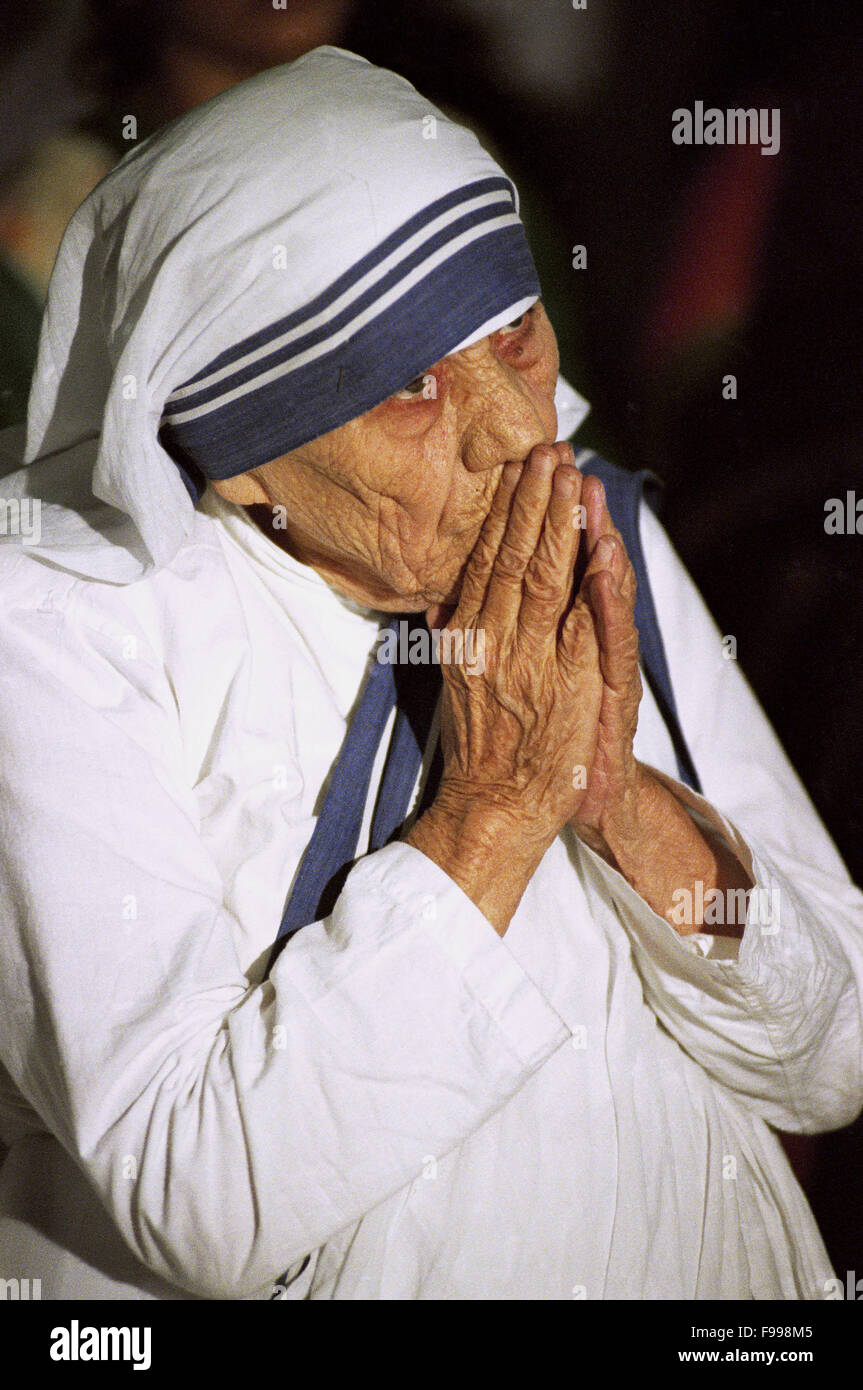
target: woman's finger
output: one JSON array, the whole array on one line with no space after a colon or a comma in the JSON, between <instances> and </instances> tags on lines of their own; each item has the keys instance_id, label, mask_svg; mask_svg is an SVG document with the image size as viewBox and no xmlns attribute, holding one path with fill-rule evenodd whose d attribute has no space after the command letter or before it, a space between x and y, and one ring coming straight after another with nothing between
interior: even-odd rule
<instances>
[{"instance_id":1,"label":"woman's finger","mask_svg":"<svg viewBox=\"0 0 863 1390\"><path fill-rule=\"evenodd\" d=\"M598 570L607 569L611 573L624 599L633 611L637 586L634 571L621 536L614 524L608 510L604 489L599 479L587 477L582 492L582 501L586 514L585 536L587 560L583 580L588 582Z\"/></svg>"},{"instance_id":2,"label":"woman's finger","mask_svg":"<svg viewBox=\"0 0 863 1390\"><path fill-rule=\"evenodd\" d=\"M489 510L477 541L467 562L455 614L456 625L465 629L473 624L483 604L492 567L507 525L512 501L521 475L523 464L509 461L503 469Z\"/></svg>"},{"instance_id":3,"label":"woman's finger","mask_svg":"<svg viewBox=\"0 0 863 1390\"><path fill-rule=\"evenodd\" d=\"M582 494L582 504L585 510L585 538L589 553L593 550L601 536L612 530L613 526L607 504L604 486L599 478L594 475L585 476Z\"/></svg>"},{"instance_id":4,"label":"woman's finger","mask_svg":"<svg viewBox=\"0 0 863 1390\"><path fill-rule=\"evenodd\" d=\"M608 569L597 570L586 582L589 604L594 617L599 646L599 663L604 683L612 693L622 697L632 693L633 687L637 684L640 698L640 676L638 666L638 635L633 620L631 610L614 577Z\"/></svg>"},{"instance_id":5,"label":"woman's finger","mask_svg":"<svg viewBox=\"0 0 863 1390\"><path fill-rule=\"evenodd\" d=\"M572 690L586 682L586 688L593 686L598 709L598 701L601 696L601 674L599 666L598 637L594 616L588 602L580 595L575 598L561 628L557 649L558 663Z\"/></svg>"},{"instance_id":6,"label":"woman's finger","mask_svg":"<svg viewBox=\"0 0 863 1390\"><path fill-rule=\"evenodd\" d=\"M602 571L607 571L614 580L617 586L621 588L628 563L628 559L622 542L615 532L610 532L600 536L590 552L582 583L587 585L594 575Z\"/></svg>"},{"instance_id":7,"label":"woman's finger","mask_svg":"<svg viewBox=\"0 0 863 1390\"><path fill-rule=\"evenodd\" d=\"M499 628L515 628L521 604L524 576L540 537L549 500L557 455L551 446L538 446L532 451L524 468L513 498L506 527L492 566L480 619Z\"/></svg>"},{"instance_id":8,"label":"woman's finger","mask_svg":"<svg viewBox=\"0 0 863 1390\"><path fill-rule=\"evenodd\" d=\"M559 621L568 605L572 589L574 568L579 544L580 530L574 523L575 508L579 505L582 477L572 462L571 450L559 450L563 458L554 472L549 502L540 539L525 572L521 608L519 614L519 631L531 641L556 640Z\"/></svg>"}]
</instances>

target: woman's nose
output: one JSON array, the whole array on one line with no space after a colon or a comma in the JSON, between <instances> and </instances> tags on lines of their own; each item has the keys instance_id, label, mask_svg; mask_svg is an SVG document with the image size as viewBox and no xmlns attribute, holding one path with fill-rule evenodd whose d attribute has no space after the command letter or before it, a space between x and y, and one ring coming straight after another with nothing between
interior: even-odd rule
<instances>
[{"instance_id":1,"label":"woman's nose","mask_svg":"<svg viewBox=\"0 0 863 1390\"><path fill-rule=\"evenodd\" d=\"M518 369L501 362L490 350L481 358L465 364L468 370L460 403L464 418L462 430L462 460L469 471L480 471L497 466L511 459L517 461L525 459L537 444L553 442L553 404L549 401L544 420Z\"/></svg>"}]
</instances>

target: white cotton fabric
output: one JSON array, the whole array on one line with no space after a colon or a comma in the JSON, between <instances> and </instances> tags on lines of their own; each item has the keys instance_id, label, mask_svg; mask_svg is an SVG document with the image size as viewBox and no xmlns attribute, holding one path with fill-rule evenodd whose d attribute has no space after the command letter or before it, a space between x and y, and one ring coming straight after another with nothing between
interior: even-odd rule
<instances>
[{"instance_id":1,"label":"white cotton fabric","mask_svg":"<svg viewBox=\"0 0 863 1390\"><path fill-rule=\"evenodd\" d=\"M3 1020L0 1134L11 1149L0 1173L0 1277L41 1278L43 1298L269 1298L287 1268L286 1298L519 1299L824 1298L832 1272L809 1209L770 1126L806 1132L849 1122L861 1099L861 899L653 515L644 511L641 531L684 730L711 805L676 790L749 847L758 884L781 889L781 931L771 935L750 924L740 946L704 935L683 941L608 867L563 833L546 854L503 940L439 868L411 847L397 843L360 861L330 918L297 934L262 984L270 944L377 635L377 619L274 546L245 516L208 492L186 543L167 567L128 587L83 582L18 550L3 574L3 648L0 1008ZM650 693L644 695L636 753L671 778L675 756Z\"/></svg>"}]
</instances>

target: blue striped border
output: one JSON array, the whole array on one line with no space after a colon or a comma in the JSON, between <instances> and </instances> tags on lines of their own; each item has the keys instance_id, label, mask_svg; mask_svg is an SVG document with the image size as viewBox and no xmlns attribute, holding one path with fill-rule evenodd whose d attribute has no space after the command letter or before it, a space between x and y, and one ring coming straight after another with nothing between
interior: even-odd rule
<instances>
[{"instance_id":1,"label":"blue striped border","mask_svg":"<svg viewBox=\"0 0 863 1390\"><path fill-rule=\"evenodd\" d=\"M292 330L317 317L415 235L437 218L460 204L490 193L501 192L507 194L511 212L517 211L513 187L506 177L496 175L462 187L436 200L400 226L377 247L352 266L312 301L228 348L175 390L184 390ZM370 287L359 304L366 304L436 248L475 222L500 215L500 205L496 204L459 219L457 232L452 231L453 223L441 229L431 243L426 242L412 254L408 262L400 262L383 283ZM307 337L292 342L283 354L286 359L321 340L360 309L355 301L338 317ZM272 357L265 357L246 368L221 380L211 391L226 391L278 360L278 348ZM176 401L167 400L165 416L179 412L210 398L205 389L201 394L193 393Z\"/></svg>"},{"instance_id":2,"label":"blue striped border","mask_svg":"<svg viewBox=\"0 0 863 1390\"><path fill-rule=\"evenodd\" d=\"M522 298L540 296L540 286L523 230L520 225L496 229L451 256L343 344L315 360L193 420L173 424L166 412L158 437L179 465L191 465L213 480L227 479L278 457L368 411L432 365L489 318ZM255 336L265 342L285 329L286 319ZM230 350L234 360L254 345L251 339ZM225 353L194 378L198 379L225 363ZM218 383L217 393L234 387L239 378ZM474 195L483 188L476 184L458 193ZM177 410L191 407L190 397L177 402ZM262 369L256 362L253 375Z\"/></svg>"},{"instance_id":3,"label":"blue striped border","mask_svg":"<svg viewBox=\"0 0 863 1390\"><path fill-rule=\"evenodd\" d=\"M418 247L337 314L313 330L258 358L226 377L174 402L169 399L163 412L166 419L190 409L201 407L266 372L272 367L288 362L307 350L325 342L358 317L440 248L455 240L464 232L500 216L500 206L478 209L459 218ZM244 350L249 351L260 344L247 343ZM309 319L313 315L306 310L302 318Z\"/></svg>"}]
</instances>

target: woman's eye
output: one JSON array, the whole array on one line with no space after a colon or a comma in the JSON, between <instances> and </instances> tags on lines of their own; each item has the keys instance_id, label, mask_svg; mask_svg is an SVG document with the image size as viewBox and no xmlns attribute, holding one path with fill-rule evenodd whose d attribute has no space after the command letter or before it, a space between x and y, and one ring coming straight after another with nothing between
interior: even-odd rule
<instances>
[{"instance_id":1,"label":"woman's eye","mask_svg":"<svg viewBox=\"0 0 863 1390\"><path fill-rule=\"evenodd\" d=\"M504 334L516 332L524 325L528 317L527 310L510 323L497 330L499 334Z\"/></svg>"},{"instance_id":2,"label":"woman's eye","mask_svg":"<svg viewBox=\"0 0 863 1390\"><path fill-rule=\"evenodd\" d=\"M416 377L403 388L395 393L392 399L413 399L422 395L430 396L434 393L427 388L429 382L434 382L434 377L427 373Z\"/></svg>"}]
</instances>

